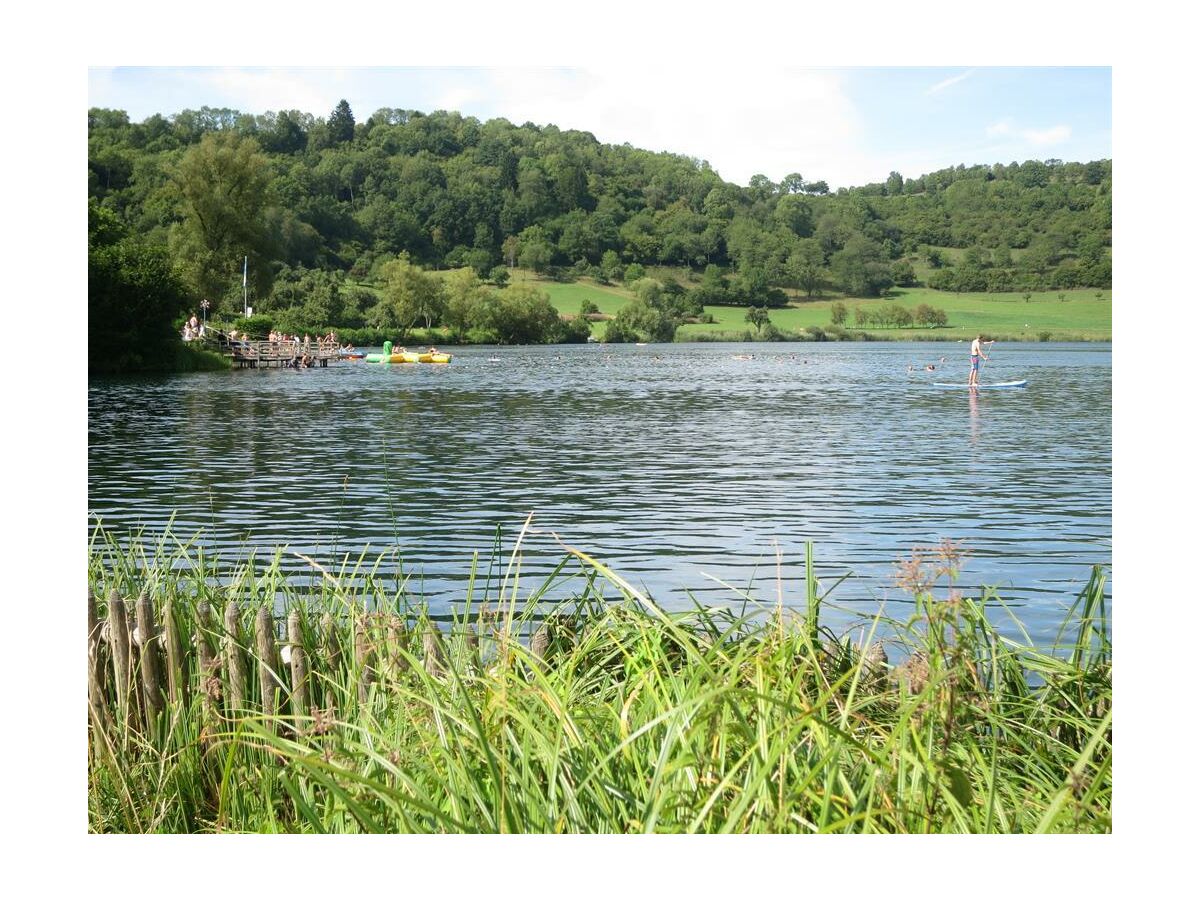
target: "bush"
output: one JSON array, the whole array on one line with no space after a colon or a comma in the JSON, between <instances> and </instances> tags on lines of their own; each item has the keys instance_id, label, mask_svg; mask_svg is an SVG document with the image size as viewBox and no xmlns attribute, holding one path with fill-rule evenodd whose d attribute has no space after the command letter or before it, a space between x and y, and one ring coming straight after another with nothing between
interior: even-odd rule
<instances>
[{"instance_id":1,"label":"bush","mask_svg":"<svg viewBox=\"0 0 1200 900\"><path fill-rule=\"evenodd\" d=\"M945 327L948 323L948 317L943 309L933 307L922 303L913 310L912 318L914 323L919 326L934 327Z\"/></svg>"},{"instance_id":2,"label":"bush","mask_svg":"<svg viewBox=\"0 0 1200 900\"><path fill-rule=\"evenodd\" d=\"M638 336L631 326L626 322L619 319L608 320L603 337L604 342L609 343L634 343L638 340Z\"/></svg>"},{"instance_id":3,"label":"bush","mask_svg":"<svg viewBox=\"0 0 1200 900\"><path fill-rule=\"evenodd\" d=\"M265 340L276 325L273 316L256 314L249 317L241 317L235 320L232 327L242 334L248 335L253 339Z\"/></svg>"}]
</instances>

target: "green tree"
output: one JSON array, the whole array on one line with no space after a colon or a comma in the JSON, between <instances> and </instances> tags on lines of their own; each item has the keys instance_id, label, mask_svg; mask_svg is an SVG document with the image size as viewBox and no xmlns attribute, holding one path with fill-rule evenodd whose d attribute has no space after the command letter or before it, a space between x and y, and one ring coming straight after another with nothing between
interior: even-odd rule
<instances>
[{"instance_id":1,"label":"green tree","mask_svg":"<svg viewBox=\"0 0 1200 900\"><path fill-rule=\"evenodd\" d=\"M745 316L745 321L753 325L760 334L764 326L770 323L770 319L768 311L765 307L750 307Z\"/></svg>"},{"instance_id":2,"label":"green tree","mask_svg":"<svg viewBox=\"0 0 1200 900\"><path fill-rule=\"evenodd\" d=\"M272 272L268 264L273 247L264 222L270 182L269 162L253 139L240 137L231 132L208 133L182 156L172 175L171 183L179 199L183 218L171 231L170 247L193 291L204 296L221 297L234 283L240 287L244 257L249 257L250 275L259 296L269 293Z\"/></svg>"},{"instance_id":3,"label":"green tree","mask_svg":"<svg viewBox=\"0 0 1200 900\"><path fill-rule=\"evenodd\" d=\"M791 194L800 193L804 187L804 180L800 173L791 173L783 178L779 186L782 191Z\"/></svg>"},{"instance_id":4,"label":"green tree","mask_svg":"<svg viewBox=\"0 0 1200 900\"><path fill-rule=\"evenodd\" d=\"M169 371L173 368L181 345L173 323L187 312L189 302L187 290L163 247L147 246L126 233L114 214L89 201L88 296L88 368L93 372Z\"/></svg>"},{"instance_id":5,"label":"green tree","mask_svg":"<svg viewBox=\"0 0 1200 900\"><path fill-rule=\"evenodd\" d=\"M544 229L535 225L524 230L520 236L520 246L518 257L521 267L531 269L538 273L544 273L549 266L553 258L553 246L547 238Z\"/></svg>"},{"instance_id":6,"label":"green tree","mask_svg":"<svg viewBox=\"0 0 1200 900\"><path fill-rule=\"evenodd\" d=\"M332 112L328 120L329 135L333 143L338 144L350 142L354 139L355 120L348 102L343 98Z\"/></svg>"},{"instance_id":7,"label":"green tree","mask_svg":"<svg viewBox=\"0 0 1200 900\"><path fill-rule=\"evenodd\" d=\"M443 282L445 309L443 319L454 337L459 340L463 339L472 328L486 323L485 310L494 293L481 283L475 272L467 267L448 273Z\"/></svg>"},{"instance_id":8,"label":"green tree","mask_svg":"<svg viewBox=\"0 0 1200 900\"><path fill-rule=\"evenodd\" d=\"M544 343L553 339L560 326L560 315L549 300L549 295L528 284L516 284L494 295L496 301L488 305L484 325L495 334L498 342L504 344L529 344Z\"/></svg>"},{"instance_id":9,"label":"green tree","mask_svg":"<svg viewBox=\"0 0 1200 900\"><path fill-rule=\"evenodd\" d=\"M442 280L413 264L406 258L399 258L386 264L381 271L384 279L381 298L368 317L374 327L400 329L402 338L419 322L423 321L427 329L440 321L446 310L446 301Z\"/></svg>"},{"instance_id":10,"label":"green tree","mask_svg":"<svg viewBox=\"0 0 1200 900\"><path fill-rule=\"evenodd\" d=\"M513 235L509 235L504 241L501 248L504 259L507 265L511 268L515 266L518 258L520 247L520 243L517 237Z\"/></svg>"},{"instance_id":11,"label":"green tree","mask_svg":"<svg viewBox=\"0 0 1200 900\"><path fill-rule=\"evenodd\" d=\"M788 256L787 269L788 273L798 287L805 291L807 297L811 298L820 291L824 275L825 256L817 240L812 238L799 241L792 253Z\"/></svg>"},{"instance_id":12,"label":"green tree","mask_svg":"<svg viewBox=\"0 0 1200 900\"><path fill-rule=\"evenodd\" d=\"M906 260L898 260L893 262L890 271L890 275L894 284L901 286L913 286L916 282L915 272L911 263Z\"/></svg>"},{"instance_id":13,"label":"green tree","mask_svg":"<svg viewBox=\"0 0 1200 900\"><path fill-rule=\"evenodd\" d=\"M849 239L843 249L834 254L831 265L835 279L847 293L856 296L880 296L893 284L889 267L884 261L883 249L878 243L860 235L855 235Z\"/></svg>"},{"instance_id":14,"label":"green tree","mask_svg":"<svg viewBox=\"0 0 1200 900\"><path fill-rule=\"evenodd\" d=\"M834 302L831 306L831 323L839 326L845 323L847 316L847 309L845 304L840 300Z\"/></svg>"}]
</instances>

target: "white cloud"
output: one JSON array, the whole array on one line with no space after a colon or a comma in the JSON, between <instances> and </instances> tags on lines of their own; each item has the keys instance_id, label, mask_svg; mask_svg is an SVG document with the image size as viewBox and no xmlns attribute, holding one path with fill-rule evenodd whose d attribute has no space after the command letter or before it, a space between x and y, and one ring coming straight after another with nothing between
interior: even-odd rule
<instances>
[{"instance_id":1,"label":"white cloud","mask_svg":"<svg viewBox=\"0 0 1200 900\"><path fill-rule=\"evenodd\" d=\"M726 179L745 185L753 174L762 173L776 181L792 171L836 185L852 183L867 162L859 149L865 129L838 72L815 70L631 69L625 67L609 70L487 69L489 113L520 124L527 121L589 131L603 142L626 143L649 150L673 152L705 159Z\"/></svg>"},{"instance_id":2,"label":"white cloud","mask_svg":"<svg viewBox=\"0 0 1200 900\"><path fill-rule=\"evenodd\" d=\"M1008 135L1012 130L1012 119L1004 119L988 125L985 130L987 136L991 138Z\"/></svg>"},{"instance_id":3,"label":"white cloud","mask_svg":"<svg viewBox=\"0 0 1200 900\"><path fill-rule=\"evenodd\" d=\"M212 90L214 99L205 105L214 106L225 105L245 111L259 112L294 109L319 115L325 114L332 109L341 97L338 89L346 80L345 70L333 69L291 70L267 68L242 69L234 68L182 69L178 72L182 77Z\"/></svg>"},{"instance_id":4,"label":"white cloud","mask_svg":"<svg viewBox=\"0 0 1200 900\"><path fill-rule=\"evenodd\" d=\"M932 95L940 92L951 86L964 80L971 76L976 70L972 69L957 75L946 79L932 86L925 91L926 95Z\"/></svg>"},{"instance_id":5,"label":"white cloud","mask_svg":"<svg viewBox=\"0 0 1200 900\"><path fill-rule=\"evenodd\" d=\"M1029 129L1022 131L1022 137L1030 143L1040 146L1062 143L1070 139L1071 133L1070 127L1066 125L1059 125L1043 130L1037 130Z\"/></svg>"}]
</instances>

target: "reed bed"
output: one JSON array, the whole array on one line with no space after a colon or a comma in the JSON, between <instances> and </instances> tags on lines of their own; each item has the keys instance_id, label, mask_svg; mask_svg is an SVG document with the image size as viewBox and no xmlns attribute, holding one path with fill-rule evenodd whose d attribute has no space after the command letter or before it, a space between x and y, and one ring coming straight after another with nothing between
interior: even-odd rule
<instances>
[{"instance_id":1,"label":"reed bed","mask_svg":"<svg viewBox=\"0 0 1200 900\"><path fill-rule=\"evenodd\" d=\"M185 543L123 546L99 532L89 551L89 825L95 832L735 832L1107 832L1111 830L1112 687L1104 572L1099 566L1066 617L1056 647L1042 648L1003 637L985 613L1000 601L959 596L952 587L958 559L953 549L916 557L900 573L916 599L907 622L874 617L852 636L834 634L819 623L822 596L810 566L801 610L786 606L781 588L775 605L665 611L600 562L570 547L553 575L530 591L519 587L519 553L507 562L505 578L473 577L449 620L434 621L425 606L357 563L332 572L318 567L313 584L295 588L280 572L280 558L222 567ZM546 593L565 579L576 585L570 601L546 604Z\"/></svg>"}]
</instances>

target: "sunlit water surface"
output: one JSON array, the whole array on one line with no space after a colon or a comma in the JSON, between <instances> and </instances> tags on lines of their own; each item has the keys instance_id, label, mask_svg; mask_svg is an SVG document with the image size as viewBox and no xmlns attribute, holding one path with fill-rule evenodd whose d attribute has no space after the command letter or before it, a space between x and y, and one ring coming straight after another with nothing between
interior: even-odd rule
<instances>
[{"instance_id":1,"label":"sunlit water surface","mask_svg":"<svg viewBox=\"0 0 1200 900\"><path fill-rule=\"evenodd\" d=\"M460 348L450 366L342 364L327 369L210 373L148 379L93 379L89 384L89 505L93 519L122 534L139 527L159 534L174 513L173 533L200 538L226 561L280 545L327 563L347 553L387 554L380 571L405 573L438 613L461 601L474 550L487 562L499 526L507 552L531 511L535 533L526 536L520 583L531 588L563 558L550 532L596 556L668 607L742 602L742 591L766 603L804 603L804 542L814 542L817 572L824 587L850 574L833 592L826 623L846 626L856 612L907 616L907 595L895 582L896 564L917 548L952 539L968 552L957 587L966 592L993 585L1039 642L1048 640L1095 564L1111 560L1111 349L1109 345L996 345L982 381L1029 378L1027 389L970 392L932 387L933 380L966 381L965 344L764 344ZM296 578L313 576L309 564L288 553L282 563Z\"/></svg>"}]
</instances>

